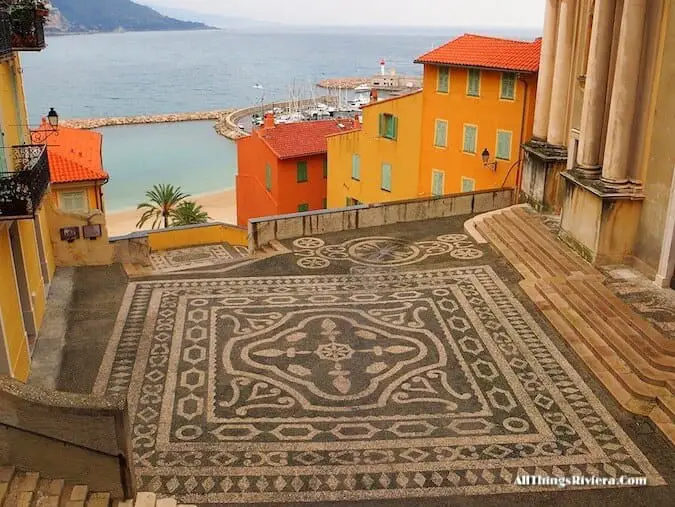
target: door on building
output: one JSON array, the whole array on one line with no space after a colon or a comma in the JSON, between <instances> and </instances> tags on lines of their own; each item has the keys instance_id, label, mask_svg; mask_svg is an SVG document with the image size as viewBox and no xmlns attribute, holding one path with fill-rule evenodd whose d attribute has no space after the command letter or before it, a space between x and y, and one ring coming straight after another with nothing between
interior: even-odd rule
<instances>
[{"instance_id":1,"label":"door on building","mask_svg":"<svg viewBox=\"0 0 675 507\"><path fill-rule=\"evenodd\" d=\"M26 267L24 263L19 229L17 221L9 227L10 242L16 279L20 302L24 327L26 331L30 351L32 353L37 337L37 331L33 309L32 297L28 282Z\"/></svg>"}]
</instances>

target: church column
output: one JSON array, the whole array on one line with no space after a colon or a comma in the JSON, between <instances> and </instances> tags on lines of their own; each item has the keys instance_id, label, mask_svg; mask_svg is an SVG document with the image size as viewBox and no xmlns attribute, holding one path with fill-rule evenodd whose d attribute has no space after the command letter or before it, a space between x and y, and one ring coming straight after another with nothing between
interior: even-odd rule
<instances>
[{"instance_id":1,"label":"church column","mask_svg":"<svg viewBox=\"0 0 675 507\"><path fill-rule=\"evenodd\" d=\"M547 0L539 71L538 77L534 123L533 128L533 133L534 137L541 140L545 140L547 135L550 111L551 91L556 52L556 44L559 6L559 0Z\"/></svg>"},{"instance_id":2,"label":"church column","mask_svg":"<svg viewBox=\"0 0 675 507\"><path fill-rule=\"evenodd\" d=\"M551 93L551 103L547 137L548 144L560 146L565 144L566 139L565 126L566 122L573 44L575 21L575 8L576 0L561 0L559 11L555 63Z\"/></svg>"},{"instance_id":3,"label":"church column","mask_svg":"<svg viewBox=\"0 0 675 507\"><path fill-rule=\"evenodd\" d=\"M612 39L616 6L616 0L596 0L595 4L587 69L581 120L578 165L589 177L600 177L602 162L601 155L606 99L611 59Z\"/></svg>"},{"instance_id":4,"label":"church column","mask_svg":"<svg viewBox=\"0 0 675 507\"><path fill-rule=\"evenodd\" d=\"M625 0L622 17L615 72L609 114L607 139L604 156L602 172L602 180L609 185L618 187L628 183L628 164L631 145L631 137L636 109L636 101L638 89L638 75L640 70L645 24L646 6L647 0Z\"/></svg>"}]
</instances>

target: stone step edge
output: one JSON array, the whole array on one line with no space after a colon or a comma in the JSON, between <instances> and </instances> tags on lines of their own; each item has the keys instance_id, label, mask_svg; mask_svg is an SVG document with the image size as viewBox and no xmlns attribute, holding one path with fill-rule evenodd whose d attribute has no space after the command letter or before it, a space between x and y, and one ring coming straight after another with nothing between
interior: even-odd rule
<instances>
[{"instance_id":1,"label":"stone step edge","mask_svg":"<svg viewBox=\"0 0 675 507\"><path fill-rule=\"evenodd\" d=\"M615 372L617 377L636 395L645 400L651 400L655 402L658 393L664 395L668 393L667 378L652 378L636 365L624 359L590 324L579 309L557 288L538 281L533 285L550 305L550 309L558 313L566 322L578 339L577 342L584 344L607 369Z\"/></svg>"},{"instance_id":2,"label":"stone step edge","mask_svg":"<svg viewBox=\"0 0 675 507\"><path fill-rule=\"evenodd\" d=\"M611 369L606 368L604 364L592 350L584 343L580 335L574 331L565 318L556 311L551 303L541 294L533 281L521 281L520 285L523 290L538 307L571 348L622 407L631 412L649 417L660 428L673 444L675 444L675 402L672 395L648 386L645 393L645 384L633 374L621 374Z\"/></svg>"},{"instance_id":3,"label":"stone step edge","mask_svg":"<svg viewBox=\"0 0 675 507\"><path fill-rule=\"evenodd\" d=\"M567 284L595 314L603 315L605 319L595 320L599 326L596 326L596 331L602 334L604 332L598 327L610 326L614 333L618 334L624 342L650 366L669 375L675 381L675 356L663 352L652 344L651 338L637 331L623 318L614 311L605 298L597 296L590 287L593 281L572 279L568 279ZM623 347L618 347L619 354L624 351ZM613 327L610 322L614 323Z\"/></svg>"},{"instance_id":4,"label":"stone step edge","mask_svg":"<svg viewBox=\"0 0 675 507\"><path fill-rule=\"evenodd\" d=\"M492 234L485 222L480 222L476 224L477 229L487 237L490 236L490 242L509 262L520 274L524 279L537 279L536 275L512 250L497 237Z\"/></svg>"},{"instance_id":5,"label":"stone step edge","mask_svg":"<svg viewBox=\"0 0 675 507\"><path fill-rule=\"evenodd\" d=\"M496 233L501 234L503 240L507 240L510 246L517 244L520 246L520 251L527 252L530 259L530 264L539 277L553 277L566 276L572 272L561 264L556 258L552 256L541 246L534 242L515 224L509 220L505 214L501 214L489 218L486 222L491 229Z\"/></svg>"},{"instance_id":6,"label":"stone step edge","mask_svg":"<svg viewBox=\"0 0 675 507\"><path fill-rule=\"evenodd\" d=\"M513 216L517 223L521 225L526 231L531 231L534 237L546 242L551 249L564 257L566 261L570 266L570 272L574 272L578 271L587 275L598 276L602 275L595 267L569 248L560 240L542 223L537 218L530 215L522 208L519 209L508 210L504 211L507 216Z\"/></svg>"}]
</instances>

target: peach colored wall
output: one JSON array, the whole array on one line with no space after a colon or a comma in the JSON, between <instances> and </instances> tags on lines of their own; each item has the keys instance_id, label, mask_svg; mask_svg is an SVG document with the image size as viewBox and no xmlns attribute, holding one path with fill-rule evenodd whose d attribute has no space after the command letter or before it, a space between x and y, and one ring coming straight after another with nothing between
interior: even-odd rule
<instances>
[{"instance_id":1,"label":"peach colored wall","mask_svg":"<svg viewBox=\"0 0 675 507\"><path fill-rule=\"evenodd\" d=\"M523 141L531 136L536 92L536 74L523 75L528 87L518 79L515 101L500 99L501 72L481 70L480 97L467 96L468 69L453 66L450 70L450 84L448 93L437 92L438 66L425 65L424 80L419 190L421 195L430 196L433 168L445 172L445 193L461 192L461 176L475 179L475 190L514 186L518 167L513 167L508 177L509 171L519 158L524 99L527 97ZM498 161L496 172L482 166L481 153L486 148L490 151L490 162L495 160L498 129L512 132L511 157L509 161ZM476 154L463 153L464 124L474 125L478 127ZM438 148L434 146L436 119L446 120L448 124L447 148Z\"/></svg>"}]
</instances>

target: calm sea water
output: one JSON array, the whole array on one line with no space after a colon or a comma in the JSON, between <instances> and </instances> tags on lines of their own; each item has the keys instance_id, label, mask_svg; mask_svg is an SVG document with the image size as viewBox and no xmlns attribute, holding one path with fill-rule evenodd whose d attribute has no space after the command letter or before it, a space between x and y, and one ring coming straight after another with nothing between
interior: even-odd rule
<instances>
[{"instance_id":1,"label":"calm sea water","mask_svg":"<svg viewBox=\"0 0 675 507\"><path fill-rule=\"evenodd\" d=\"M21 54L30 120L35 124L53 105L63 118L118 116L209 110L251 105L261 100L261 93L254 85L263 85L265 102L288 99L290 87L309 89L311 84L328 77L369 76L377 72L379 60L383 58L400 73L421 73L421 67L412 63L414 58L458 34L427 35L336 33L266 33L214 31L80 35L48 38L48 49L42 52ZM162 182L180 185L193 194L231 186L236 172L236 151L232 143L216 135L207 123L194 123L104 129L104 163L111 176L106 193L109 210L114 210L138 204L149 185Z\"/></svg>"}]
</instances>

